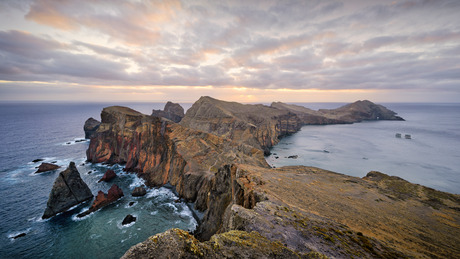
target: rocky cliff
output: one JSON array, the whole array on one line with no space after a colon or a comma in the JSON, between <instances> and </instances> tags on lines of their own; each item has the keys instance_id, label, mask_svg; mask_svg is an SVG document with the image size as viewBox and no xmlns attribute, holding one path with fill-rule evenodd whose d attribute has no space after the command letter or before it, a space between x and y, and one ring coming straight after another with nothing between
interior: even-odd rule
<instances>
[{"instance_id":1,"label":"rocky cliff","mask_svg":"<svg viewBox=\"0 0 460 259\"><path fill-rule=\"evenodd\" d=\"M338 124L359 122L365 120L404 120L400 117L396 116L396 113L380 105L375 104L369 101L359 101L336 109L315 111L302 106L275 102L270 106L266 106L261 104L253 105L222 101L206 96L200 98L187 112L180 123L182 126L210 133L239 142L248 144L264 151L267 156L269 153L269 149L278 142L281 137L297 132L303 125L322 124Z\"/></svg>"},{"instance_id":2,"label":"rocky cliff","mask_svg":"<svg viewBox=\"0 0 460 259\"><path fill-rule=\"evenodd\" d=\"M151 115L153 116L165 118L177 123L181 121L184 116L184 111L183 107L179 104L168 101L165 106L163 110L153 110Z\"/></svg>"},{"instance_id":3,"label":"rocky cliff","mask_svg":"<svg viewBox=\"0 0 460 259\"><path fill-rule=\"evenodd\" d=\"M353 103L345 105L336 109L320 109L319 112L302 106L277 102L272 103L270 107L291 112L297 115L304 125L340 124L360 122L366 120L404 120L394 112L381 105L375 104L367 100L362 101L357 101Z\"/></svg>"},{"instance_id":4,"label":"rocky cliff","mask_svg":"<svg viewBox=\"0 0 460 259\"><path fill-rule=\"evenodd\" d=\"M208 207L208 190L218 169L225 164L232 163L248 163L264 167L268 167L261 151L250 146L232 141L215 135L186 128L174 123L156 117L145 115L125 107L114 106L102 109L101 118L101 123L94 138L92 138L87 152L87 160L93 162L120 163L125 165L125 170L138 173L151 186L160 186L168 183L174 186L181 197L189 201L196 201L197 208L203 210Z\"/></svg>"},{"instance_id":5,"label":"rocky cliff","mask_svg":"<svg viewBox=\"0 0 460 259\"><path fill-rule=\"evenodd\" d=\"M200 98L187 112L180 124L185 127L207 132L242 143L248 144L262 150L267 154L272 146L278 143L280 137L297 132L302 125L299 119L295 114L285 110L281 110L263 105L254 105L242 104L234 102L226 102L205 96Z\"/></svg>"},{"instance_id":6,"label":"rocky cliff","mask_svg":"<svg viewBox=\"0 0 460 259\"><path fill-rule=\"evenodd\" d=\"M49 218L74 206L78 204L86 201L91 199L93 195L90 190L86 183L82 180L74 162L71 162L66 170L60 172L54 183L48 199L47 206L44 213L42 217L44 219Z\"/></svg>"}]
</instances>

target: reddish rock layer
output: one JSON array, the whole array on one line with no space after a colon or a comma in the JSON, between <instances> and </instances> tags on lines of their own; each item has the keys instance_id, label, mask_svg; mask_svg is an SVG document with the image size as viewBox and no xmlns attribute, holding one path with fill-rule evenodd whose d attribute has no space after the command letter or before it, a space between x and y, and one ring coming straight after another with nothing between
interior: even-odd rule
<instances>
[{"instance_id":1,"label":"reddish rock layer","mask_svg":"<svg viewBox=\"0 0 460 259\"><path fill-rule=\"evenodd\" d=\"M108 169L101 179L97 182L105 181L103 182L108 182L113 179L117 176L115 172L113 170L109 169Z\"/></svg>"},{"instance_id":2,"label":"reddish rock layer","mask_svg":"<svg viewBox=\"0 0 460 259\"><path fill-rule=\"evenodd\" d=\"M120 188L115 184L113 184L106 195L103 191L99 191L97 195L90 208L86 211L77 215L77 217L83 217L90 214L91 213L98 210L103 207L119 199L124 196L122 189Z\"/></svg>"},{"instance_id":3,"label":"reddish rock layer","mask_svg":"<svg viewBox=\"0 0 460 259\"><path fill-rule=\"evenodd\" d=\"M61 167L59 166L54 164L48 163L42 163L38 168L38 170L34 173L39 173L55 170Z\"/></svg>"}]
</instances>

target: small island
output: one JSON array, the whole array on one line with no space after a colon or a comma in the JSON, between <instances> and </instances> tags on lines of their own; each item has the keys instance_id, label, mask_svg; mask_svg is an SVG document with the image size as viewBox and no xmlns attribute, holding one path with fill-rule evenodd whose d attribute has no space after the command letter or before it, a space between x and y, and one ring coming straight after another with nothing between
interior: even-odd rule
<instances>
[{"instance_id":1,"label":"small island","mask_svg":"<svg viewBox=\"0 0 460 259\"><path fill-rule=\"evenodd\" d=\"M172 229L154 236L128 250L123 258L153 258L157 256L180 258L212 257L221 258L230 256L249 257L323 258L330 257L386 258L423 257L456 257L460 240L460 197L408 182L403 179L371 171L366 177L358 178L307 166L271 168L263 158L283 136L297 132L303 125L353 123L365 120L403 120L396 113L369 101L359 101L337 109L313 111L304 107L274 102L270 106L242 104L222 101L209 97L201 97L179 121L178 115L170 118L171 112L154 111L153 115L145 115L126 107L116 106L104 108L87 150L87 160L94 163L125 164L125 171L137 173L150 186L172 185L184 201L193 202L196 209L205 213L195 233ZM180 111L172 102L168 106Z\"/></svg>"}]
</instances>

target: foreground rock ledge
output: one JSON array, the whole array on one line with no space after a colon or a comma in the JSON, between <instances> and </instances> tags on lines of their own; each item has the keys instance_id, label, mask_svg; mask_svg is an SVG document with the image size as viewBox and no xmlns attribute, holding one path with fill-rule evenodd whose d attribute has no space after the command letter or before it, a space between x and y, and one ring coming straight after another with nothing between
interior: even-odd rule
<instances>
[{"instance_id":1,"label":"foreground rock ledge","mask_svg":"<svg viewBox=\"0 0 460 259\"><path fill-rule=\"evenodd\" d=\"M74 206L78 204L86 201L91 199L93 195L90 190L86 183L82 180L74 162L70 162L68 168L59 174L54 183L48 199L47 206L44 213L42 217L44 219L49 218Z\"/></svg>"},{"instance_id":2,"label":"foreground rock ledge","mask_svg":"<svg viewBox=\"0 0 460 259\"><path fill-rule=\"evenodd\" d=\"M163 233L151 237L145 241L130 248L122 258L125 259L150 258L299 258L298 254L282 245L280 242L273 242L262 236L256 232L230 231L223 234L215 235L210 241L204 242L200 242L187 232L179 229L170 229Z\"/></svg>"}]
</instances>

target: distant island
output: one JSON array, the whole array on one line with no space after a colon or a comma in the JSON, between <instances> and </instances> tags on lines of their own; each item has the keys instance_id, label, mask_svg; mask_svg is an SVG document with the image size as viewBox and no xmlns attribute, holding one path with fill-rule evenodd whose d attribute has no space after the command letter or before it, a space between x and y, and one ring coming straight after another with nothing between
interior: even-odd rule
<instances>
[{"instance_id":1,"label":"distant island","mask_svg":"<svg viewBox=\"0 0 460 259\"><path fill-rule=\"evenodd\" d=\"M297 258L356 257L361 258L456 257L460 241L460 196L439 191L378 172L369 172L366 177L358 178L307 166L295 166L271 168L263 158L283 136L297 132L304 125L352 123L368 120L403 120L396 113L369 101L358 101L336 109L316 111L300 106L276 102L269 105L253 105L222 101L209 97L202 97L184 114L181 105L168 102L164 111L153 111L151 115L145 115L126 107L116 106L104 108L101 114L101 123L90 118L84 128L91 140L87 152L87 161L95 163L124 164L126 171L137 173L150 186L172 185L182 200L194 203L195 209L205 213L194 233L173 229L153 236L128 250L122 258L195 258L204 257L217 258L238 257L275 258Z\"/></svg>"}]
</instances>

